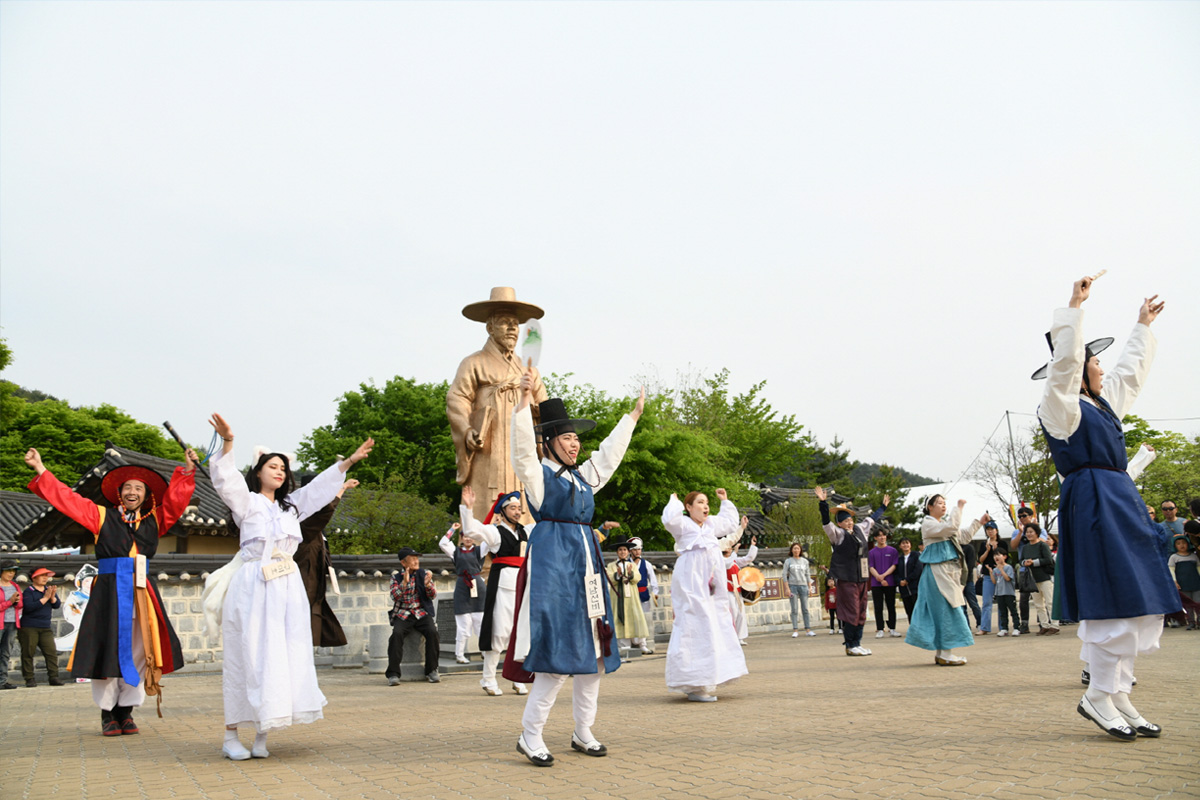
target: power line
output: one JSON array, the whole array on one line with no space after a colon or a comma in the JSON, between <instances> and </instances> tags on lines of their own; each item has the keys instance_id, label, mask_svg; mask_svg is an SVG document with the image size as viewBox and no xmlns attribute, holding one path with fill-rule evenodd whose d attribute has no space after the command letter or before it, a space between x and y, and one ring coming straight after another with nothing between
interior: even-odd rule
<instances>
[{"instance_id":1,"label":"power line","mask_svg":"<svg viewBox=\"0 0 1200 800\"><path fill-rule=\"evenodd\" d=\"M1005 421L1005 416L1002 414L998 422L980 450L968 465L953 483L946 490L946 495L950 494L953 489L957 485L983 454L991 443L991 441L1000 427Z\"/></svg>"}]
</instances>

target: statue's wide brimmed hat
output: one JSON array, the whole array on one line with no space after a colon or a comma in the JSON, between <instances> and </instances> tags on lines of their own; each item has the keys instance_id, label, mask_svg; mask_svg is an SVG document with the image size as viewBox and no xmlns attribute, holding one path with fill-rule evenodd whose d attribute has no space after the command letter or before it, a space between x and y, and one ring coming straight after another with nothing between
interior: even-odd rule
<instances>
[{"instance_id":1,"label":"statue's wide brimmed hat","mask_svg":"<svg viewBox=\"0 0 1200 800\"><path fill-rule=\"evenodd\" d=\"M161 475L151 469L134 465L127 465L114 468L103 477L101 485L101 491L104 497L115 506L121 503L120 490L123 485L130 480L139 480L144 484L150 497L143 503L143 507L152 504L161 505L167 489L167 482Z\"/></svg>"},{"instance_id":2,"label":"statue's wide brimmed hat","mask_svg":"<svg viewBox=\"0 0 1200 800\"><path fill-rule=\"evenodd\" d=\"M544 315L544 310L538 306L525 302L516 300L515 290L511 287L493 287L489 300L472 303L462 308L462 313L466 318L479 322L487 322L493 313L500 310L508 310L515 314L520 322L524 323L530 319L541 319Z\"/></svg>"},{"instance_id":3,"label":"statue's wide brimmed hat","mask_svg":"<svg viewBox=\"0 0 1200 800\"><path fill-rule=\"evenodd\" d=\"M1114 343L1114 337L1105 337L1090 341L1085 347L1085 362L1106 349ZM1048 373L1049 363L1047 363L1034 372L1031 376L1031 380L1041 380L1047 378ZM1053 346L1050 333L1046 332L1046 339L1053 354Z\"/></svg>"},{"instance_id":4,"label":"statue's wide brimmed hat","mask_svg":"<svg viewBox=\"0 0 1200 800\"><path fill-rule=\"evenodd\" d=\"M581 433L588 431L594 428L596 424L593 420L569 418L561 398L550 398L539 404L539 414L540 424L536 426L536 430L546 438L570 432Z\"/></svg>"}]
</instances>

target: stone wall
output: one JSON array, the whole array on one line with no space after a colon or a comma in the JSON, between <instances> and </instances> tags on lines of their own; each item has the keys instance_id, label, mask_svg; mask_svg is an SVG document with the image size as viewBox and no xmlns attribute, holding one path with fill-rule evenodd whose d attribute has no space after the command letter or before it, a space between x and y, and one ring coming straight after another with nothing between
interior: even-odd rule
<instances>
[{"instance_id":1,"label":"stone wall","mask_svg":"<svg viewBox=\"0 0 1200 800\"><path fill-rule=\"evenodd\" d=\"M342 595L329 595L328 599L347 635L348 645L336 648L316 648L315 659L318 666L338 668L370 668L379 672L380 659L386 659L386 652L370 652L373 626L388 627L390 572L358 570L354 575L343 571L338 577ZM183 572L173 576L159 575L157 584L171 620L180 639L188 671L215 671L221 669L222 651L219 642L209 640L205 633L201 597L204 583L201 576ZM790 605L787 599L770 599L746 608L751 634L790 630ZM441 574L435 569L435 583L439 597L437 619L443 656L453 657L455 629L452 604L453 574ZM656 641L666 643L669 639L673 619L670 594L672 570L665 557L657 567L658 579L663 592L650 618ZM809 598L811 622L816 629L825 618L821 596ZM755 564L767 578L781 578L781 562L760 561ZM405 662L417 657L417 637L410 637L405 649ZM14 646L12 666L14 681L19 675L19 648ZM57 635L62 635L68 627L56 613L54 622ZM386 631L377 630L374 635L376 651L380 646L380 636L386 647ZM468 652L477 656L477 642L473 637L468 644ZM35 661L41 671L40 655ZM60 661L65 669L65 658Z\"/></svg>"}]
</instances>

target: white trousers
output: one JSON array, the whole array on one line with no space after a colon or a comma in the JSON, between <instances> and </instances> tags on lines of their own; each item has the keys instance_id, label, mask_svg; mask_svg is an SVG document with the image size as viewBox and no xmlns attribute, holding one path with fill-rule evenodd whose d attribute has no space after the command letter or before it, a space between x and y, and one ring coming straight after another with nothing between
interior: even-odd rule
<instances>
[{"instance_id":1,"label":"white trousers","mask_svg":"<svg viewBox=\"0 0 1200 800\"><path fill-rule=\"evenodd\" d=\"M1158 651L1162 628L1163 615L1148 615L1134 618L1094 620L1083 620L1078 625L1078 637L1082 642L1080 658L1087 663L1090 676L1090 687L1109 694L1128 693L1132 690L1134 663L1136 655Z\"/></svg>"},{"instance_id":2,"label":"white trousers","mask_svg":"<svg viewBox=\"0 0 1200 800\"><path fill-rule=\"evenodd\" d=\"M559 691L569 675L548 673L536 673L526 704L522 719L523 730L526 744L533 749L544 747L542 733ZM604 668L603 661L598 659L598 673L574 675L572 696L573 714L576 732L586 741L590 741L591 733L590 729L596 718L600 681Z\"/></svg>"},{"instance_id":3,"label":"white trousers","mask_svg":"<svg viewBox=\"0 0 1200 800\"><path fill-rule=\"evenodd\" d=\"M1031 621L1035 617L1040 627L1057 628L1051 619L1050 610L1052 606L1054 587L1053 579L1036 583L1038 591L1031 595L1031 601L1034 605L1035 613L1031 613Z\"/></svg>"},{"instance_id":4,"label":"white trousers","mask_svg":"<svg viewBox=\"0 0 1200 800\"><path fill-rule=\"evenodd\" d=\"M640 647L646 647L648 642L653 642L654 623L652 615L653 605L652 599L641 603L644 614L651 636L647 638L632 638L632 645Z\"/></svg>"},{"instance_id":5,"label":"white trousers","mask_svg":"<svg viewBox=\"0 0 1200 800\"><path fill-rule=\"evenodd\" d=\"M91 683L94 702L103 710L110 711L116 706L140 707L146 699L144 680L134 687L120 678L110 678L100 679L94 678ZM134 665L140 676L145 676L146 662L145 650L139 622L135 615L132 621L132 648ZM163 644L169 647L169 641Z\"/></svg>"},{"instance_id":6,"label":"white trousers","mask_svg":"<svg viewBox=\"0 0 1200 800\"><path fill-rule=\"evenodd\" d=\"M479 636L483 615L483 611L455 615L456 629L455 656L460 657L465 656L465 651L468 640L471 635Z\"/></svg>"}]
</instances>

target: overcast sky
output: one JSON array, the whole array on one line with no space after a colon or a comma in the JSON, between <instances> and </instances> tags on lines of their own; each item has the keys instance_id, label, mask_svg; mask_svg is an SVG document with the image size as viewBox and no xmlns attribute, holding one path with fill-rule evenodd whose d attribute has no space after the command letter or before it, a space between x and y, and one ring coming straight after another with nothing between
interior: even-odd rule
<instances>
[{"instance_id":1,"label":"overcast sky","mask_svg":"<svg viewBox=\"0 0 1200 800\"><path fill-rule=\"evenodd\" d=\"M767 398L822 441L841 436L853 455L952 481L969 463L1006 410L1033 412L1042 388L1027 378L1048 356L1042 334L1078 276L1107 268L1087 307L1085 335L1127 337L1145 294L1162 293L1158 360L1133 413L1154 419L1200 416L1200 3L696 3L10 2L0 3L0 326L17 359L4 378L88 406L108 401L151 424L168 418L189 441L208 440L207 414L222 411L243 443L291 450L313 427L330 423L342 392L398 375L440 382L486 340L483 326L461 317L461 307L503 284L546 309L541 366L616 393L632 392L637 374L729 370L737 391L765 378ZM1196 420L1160 426L1200 434Z\"/></svg>"}]
</instances>

